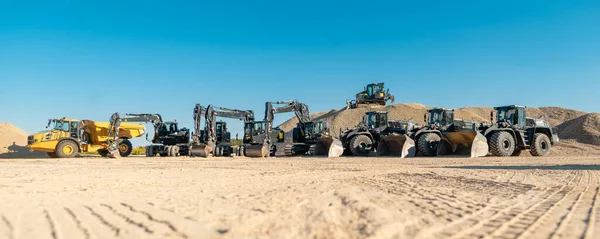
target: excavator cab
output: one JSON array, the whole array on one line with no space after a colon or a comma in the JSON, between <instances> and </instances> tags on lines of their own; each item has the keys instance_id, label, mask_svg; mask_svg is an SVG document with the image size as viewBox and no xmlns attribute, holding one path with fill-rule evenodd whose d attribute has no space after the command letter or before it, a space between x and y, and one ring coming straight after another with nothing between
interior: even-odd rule
<instances>
[{"instance_id":1,"label":"excavator cab","mask_svg":"<svg viewBox=\"0 0 600 239\"><path fill-rule=\"evenodd\" d=\"M216 127L215 131L217 140L217 142L223 142L230 143L231 139L231 135L230 132L227 131L227 123L222 121L218 121L217 123L216 121Z\"/></svg>"}]
</instances>

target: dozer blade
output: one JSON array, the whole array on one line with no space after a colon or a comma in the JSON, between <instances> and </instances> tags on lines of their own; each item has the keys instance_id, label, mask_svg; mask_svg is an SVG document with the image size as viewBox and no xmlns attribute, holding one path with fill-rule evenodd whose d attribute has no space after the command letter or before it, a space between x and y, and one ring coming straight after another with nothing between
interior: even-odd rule
<instances>
[{"instance_id":1,"label":"dozer blade","mask_svg":"<svg viewBox=\"0 0 600 239\"><path fill-rule=\"evenodd\" d=\"M340 157L343 153L344 149L342 145L342 143L339 139L329 136L323 136L319 138L319 142L315 145L315 149L313 155L316 156L326 156L330 158L333 157Z\"/></svg>"},{"instance_id":2,"label":"dozer blade","mask_svg":"<svg viewBox=\"0 0 600 239\"><path fill-rule=\"evenodd\" d=\"M197 144L199 145L194 145L190 146L189 151L189 153L191 157L201 157L208 158L213 150L213 148L212 147L206 144Z\"/></svg>"},{"instance_id":3,"label":"dozer blade","mask_svg":"<svg viewBox=\"0 0 600 239\"><path fill-rule=\"evenodd\" d=\"M407 136L403 134L390 134L382 137L378 145L376 153L377 156L392 156L404 158L410 157L414 157L416 154L416 149L414 140Z\"/></svg>"},{"instance_id":4,"label":"dozer blade","mask_svg":"<svg viewBox=\"0 0 600 239\"><path fill-rule=\"evenodd\" d=\"M245 147L245 156L248 157L260 158L268 156L270 152L269 148L265 145L249 145Z\"/></svg>"},{"instance_id":5,"label":"dozer blade","mask_svg":"<svg viewBox=\"0 0 600 239\"><path fill-rule=\"evenodd\" d=\"M463 130L459 131L453 132L448 132L444 133L442 138L438 147L437 156L450 155L461 155L470 156L471 158L482 157L487 155L489 150L487 140L481 133L475 131L467 130Z\"/></svg>"}]
</instances>

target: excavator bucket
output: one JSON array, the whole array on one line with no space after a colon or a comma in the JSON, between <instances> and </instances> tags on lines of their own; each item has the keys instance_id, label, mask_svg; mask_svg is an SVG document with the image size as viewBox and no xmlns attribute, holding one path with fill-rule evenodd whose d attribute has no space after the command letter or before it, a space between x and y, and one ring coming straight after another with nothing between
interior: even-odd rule
<instances>
[{"instance_id":1,"label":"excavator bucket","mask_svg":"<svg viewBox=\"0 0 600 239\"><path fill-rule=\"evenodd\" d=\"M191 157L201 157L208 158L213 150L213 148L212 147L206 144L197 144L199 145L194 145L190 146L189 151L189 153Z\"/></svg>"},{"instance_id":2,"label":"excavator bucket","mask_svg":"<svg viewBox=\"0 0 600 239\"><path fill-rule=\"evenodd\" d=\"M339 157L343 154L344 149L340 140L331 136L323 136L319 138L319 142L315 145L315 147L313 155L316 156Z\"/></svg>"},{"instance_id":3,"label":"excavator bucket","mask_svg":"<svg viewBox=\"0 0 600 239\"><path fill-rule=\"evenodd\" d=\"M269 156L270 152L270 151L267 145L262 144L260 145L249 145L245 147L245 156L247 157L260 158Z\"/></svg>"},{"instance_id":4,"label":"excavator bucket","mask_svg":"<svg viewBox=\"0 0 600 239\"><path fill-rule=\"evenodd\" d=\"M481 133L475 131L467 130L463 130L459 131L453 132L448 132L444 133L442 138L438 147L437 156L450 155L464 155L472 157L470 158L482 157L487 155L489 150L487 140Z\"/></svg>"},{"instance_id":5,"label":"excavator bucket","mask_svg":"<svg viewBox=\"0 0 600 239\"><path fill-rule=\"evenodd\" d=\"M406 135L402 134L394 134L396 133L385 136L383 136L378 144L376 155L379 156L394 156L403 158L412 157L416 156L416 149L414 140Z\"/></svg>"}]
</instances>

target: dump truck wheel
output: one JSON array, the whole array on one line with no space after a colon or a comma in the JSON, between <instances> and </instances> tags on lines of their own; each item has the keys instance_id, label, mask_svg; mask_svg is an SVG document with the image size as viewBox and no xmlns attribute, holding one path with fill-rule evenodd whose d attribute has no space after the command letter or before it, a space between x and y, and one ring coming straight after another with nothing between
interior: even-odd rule
<instances>
[{"instance_id":1,"label":"dump truck wheel","mask_svg":"<svg viewBox=\"0 0 600 239\"><path fill-rule=\"evenodd\" d=\"M514 153L515 149L515 141L511 134L505 131L499 131L494 133L491 137L489 142L490 150L494 156L506 157L510 156Z\"/></svg>"},{"instance_id":2,"label":"dump truck wheel","mask_svg":"<svg viewBox=\"0 0 600 239\"><path fill-rule=\"evenodd\" d=\"M132 143L127 139L122 139L118 144L119 153L121 157L125 157L129 156L132 152L133 148Z\"/></svg>"},{"instance_id":3,"label":"dump truck wheel","mask_svg":"<svg viewBox=\"0 0 600 239\"><path fill-rule=\"evenodd\" d=\"M418 142L418 149L420 153L424 156L436 156L437 152L437 148L441 140L440 136L438 134L432 133L425 133L419 137Z\"/></svg>"},{"instance_id":4,"label":"dump truck wheel","mask_svg":"<svg viewBox=\"0 0 600 239\"><path fill-rule=\"evenodd\" d=\"M368 156L372 150L373 146L372 140L367 136L365 135L358 135L353 138L350 143L351 147L352 154L355 156Z\"/></svg>"},{"instance_id":5,"label":"dump truck wheel","mask_svg":"<svg viewBox=\"0 0 600 239\"><path fill-rule=\"evenodd\" d=\"M78 155L79 151L78 145L73 141L69 140L65 140L60 142L57 146L55 150L55 154L60 158L70 158L75 157Z\"/></svg>"},{"instance_id":6,"label":"dump truck wheel","mask_svg":"<svg viewBox=\"0 0 600 239\"><path fill-rule=\"evenodd\" d=\"M522 150L520 149L515 149L512 155L510 156L520 156L522 152Z\"/></svg>"},{"instance_id":7,"label":"dump truck wheel","mask_svg":"<svg viewBox=\"0 0 600 239\"><path fill-rule=\"evenodd\" d=\"M52 152L48 152L47 155L51 158L58 158L58 155L56 153Z\"/></svg>"},{"instance_id":8,"label":"dump truck wheel","mask_svg":"<svg viewBox=\"0 0 600 239\"><path fill-rule=\"evenodd\" d=\"M551 150L551 142L549 138L546 134L540 133L536 133L533 138L530 152L531 152L532 156L546 156L550 154Z\"/></svg>"}]
</instances>

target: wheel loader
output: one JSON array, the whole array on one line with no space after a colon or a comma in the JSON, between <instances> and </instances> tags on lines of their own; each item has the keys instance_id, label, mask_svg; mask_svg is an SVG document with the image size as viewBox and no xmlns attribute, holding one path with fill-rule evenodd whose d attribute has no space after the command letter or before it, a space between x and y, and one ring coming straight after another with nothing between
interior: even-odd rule
<instances>
[{"instance_id":1,"label":"wheel loader","mask_svg":"<svg viewBox=\"0 0 600 239\"><path fill-rule=\"evenodd\" d=\"M234 154L231 144L231 134L227 129L227 123L222 121L217 121L217 117L237 119L243 120L245 126L253 124L254 120L254 112L251 110L242 110L230 109L222 107L216 107L212 105L205 107L197 104L194 110L194 122L196 134L193 137L193 142L190 148L190 156L195 157L208 157L213 156L217 157L224 156L228 157ZM200 128L202 115L205 119L205 125L204 130Z\"/></svg>"},{"instance_id":2,"label":"wheel loader","mask_svg":"<svg viewBox=\"0 0 600 239\"><path fill-rule=\"evenodd\" d=\"M523 150L529 150L532 156L546 156L550 154L553 145L560 141L556 129L551 126L547 121L539 118L528 118L526 115L526 106L510 105L508 106L495 107L496 117L492 111L490 115L490 120L495 123L491 125L481 125L480 131L487 139L491 155L502 157L515 156L519 156Z\"/></svg>"},{"instance_id":3,"label":"wheel loader","mask_svg":"<svg viewBox=\"0 0 600 239\"><path fill-rule=\"evenodd\" d=\"M417 145L417 154L424 156L461 155L468 155L473 158L486 156L488 152L488 147L486 138L478 132L477 124L473 121L468 121L454 118L454 109L442 108L435 108L428 110L428 114L424 115L425 126L415 130L411 136L415 141Z\"/></svg>"},{"instance_id":4,"label":"wheel loader","mask_svg":"<svg viewBox=\"0 0 600 239\"><path fill-rule=\"evenodd\" d=\"M48 120L47 130L39 133L28 136L28 148L35 151L46 152L50 158L68 158L75 157L80 153L90 153L95 152L104 157L108 155L110 143L116 143L117 153L122 157L126 157L130 155L133 148L130 139L142 136L145 132L145 125L125 123L121 125L116 135L117 136L109 135L109 129L111 126L109 122L97 122L90 120L79 120L67 118L58 118Z\"/></svg>"},{"instance_id":5,"label":"wheel loader","mask_svg":"<svg viewBox=\"0 0 600 239\"><path fill-rule=\"evenodd\" d=\"M340 133L340 137L344 150L344 155L363 156L373 156L371 155L381 156L414 157L416 152L414 141L408 135L414 128L414 124L404 121L388 120L388 112L384 111L372 111L366 113L363 118L363 122L354 128L346 130Z\"/></svg>"},{"instance_id":6,"label":"wheel loader","mask_svg":"<svg viewBox=\"0 0 600 239\"><path fill-rule=\"evenodd\" d=\"M361 105L380 105L385 106L388 100L393 103L395 99L394 96L389 93L389 89L385 90L384 83L373 83L367 85L362 92L356 94L355 99L351 101L347 101L347 109L353 109L358 107Z\"/></svg>"}]
</instances>

